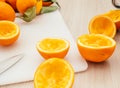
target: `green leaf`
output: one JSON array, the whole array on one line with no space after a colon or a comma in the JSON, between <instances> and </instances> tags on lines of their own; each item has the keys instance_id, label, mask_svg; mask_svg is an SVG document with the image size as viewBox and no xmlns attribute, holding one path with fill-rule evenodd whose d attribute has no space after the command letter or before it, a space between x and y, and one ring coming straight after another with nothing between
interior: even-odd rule
<instances>
[{"instance_id":1,"label":"green leaf","mask_svg":"<svg viewBox=\"0 0 120 88\"><path fill-rule=\"evenodd\" d=\"M34 6L30 8L22 15L24 16L20 17L25 21L28 22L32 21L36 16L36 7Z\"/></svg>"},{"instance_id":2,"label":"green leaf","mask_svg":"<svg viewBox=\"0 0 120 88\"><path fill-rule=\"evenodd\" d=\"M51 6L47 7L42 7L41 14L46 13L52 12L58 9L58 7L56 6Z\"/></svg>"}]
</instances>

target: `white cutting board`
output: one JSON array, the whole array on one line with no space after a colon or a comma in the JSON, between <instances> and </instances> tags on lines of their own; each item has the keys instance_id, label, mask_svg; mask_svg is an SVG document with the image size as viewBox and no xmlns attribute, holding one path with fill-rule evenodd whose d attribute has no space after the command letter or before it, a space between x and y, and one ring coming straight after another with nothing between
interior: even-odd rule
<instances>
[{"instance_id":1,"label":"white cutting board","mask_svg":"<svg viewBox=\"0 0 120 88\"><path fill-rule=\"evenodd\" d=\"M36 43L40 40L47 37L51 37L62 38L67 39L70 43L70 49L65 59L66 60L70 63L71 63L76 73L77 72L78 72L86 70L88 66L86 62L80 55L76 46L76 43L72 37L72 36L69 31L59 11L55 11L55 12L50 13L38 16L31 22L27 23L22 20L18 19L17 18L15 22L19 25L21 32L19 39L12 45L6 47L0 46L0 58L1 60L6 58L20 53L24 53L25 55L23 59L21 60L15 65L7 71L1 75L0 76L0 85L10 84L15 83L27 81L33 80L34 76L34 74L39 64L45 60L41 57L41 56L36 49Z\"/></svg>"}]
</instances>

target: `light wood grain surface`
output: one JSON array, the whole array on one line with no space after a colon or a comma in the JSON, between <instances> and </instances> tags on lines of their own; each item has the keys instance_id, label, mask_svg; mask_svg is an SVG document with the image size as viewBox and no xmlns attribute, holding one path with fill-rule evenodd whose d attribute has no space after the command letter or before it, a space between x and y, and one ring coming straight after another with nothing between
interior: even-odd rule
<instances>
[{"instance_id":1,"label":"light wood grain surface","mask_svg":"<svg viewBox=\"0 0 120 88\"><path fill-rule=\"evenodd\" d=\"M115 41L117 42L117 46L115 51L111 57L105 62L100 63L96 64L94 63L88 62L89 66L87 71L75 74L75 79L74 83L73 88L120 88L120 52L120 32L117 32L117 34L115 37ZM61 6L61 10L60 11L68 27L73 35L74 39L76 39L79 35L83 34L88 33L88 24L91 18L96 15L104 13L112 9L117 9L115 8L114 8L111 2L111 0L58 0ZM1 86L0 88L34 88L33 83L33 81L29 82L28 82L16 84L11 85Z\"/></svg>"}]
</instances>

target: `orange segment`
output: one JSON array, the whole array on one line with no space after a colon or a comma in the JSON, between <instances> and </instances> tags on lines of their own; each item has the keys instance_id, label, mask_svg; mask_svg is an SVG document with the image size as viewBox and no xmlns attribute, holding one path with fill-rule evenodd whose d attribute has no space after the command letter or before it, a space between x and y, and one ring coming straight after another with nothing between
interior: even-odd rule
<instances>
[{"instance_id":1,"label":"orange segment","mask_svg":"<svg viewBox=\"0 0 120 88\"><path fill-rule=\"evenodd\" d=\"M68 41L64 39L58 38L46 38L42 40L37 43L37 49L42 56L46 59L53 57L55 57L64 58L66 55L69 49L70 45Z\"/></svg>"},{"instance_id":2,"label":"orange segment","mask_svg":"<svg viewBox=\"0 0 120 88\"><path fill-rule=\"evenodd\" d=\"M20 33L20 31L18 25L13 22L9 21L0 21L0 44L3 45L9 45L13 43L17 40Z\"/></svg>"},{"instance_id":3,"label":"orange segment","mask_svg":"<svg viewBox=\"0 0 120 88\"><path fill-rule=\"evenodd\" d=\"M99 16L101 15L97 16L96 16L92 18L89 24L89 31L90 33L99 34L103 34L108 36L112 38L115 36L116 32L116 27L114 23L109 17L105 16Z\"/></svg>"},{"instance_id":4,"label":"orange segment","mask_svg":"<svg viewBox=\"0 0 120 88\"><path fill-rule=\"evenodd\" d=\"M74 71L71 65L66 61L60 58L52 58L50 59L49 59L45 61L41 64L40 65L37 69L35 73L34 80L34 87L37 88L72 88L72 85L74 81Z\"/></svg>"},{"instance_id":5,"label":"orange segment","mask_svg":"<svg viewBox=\"0 0 120 88\"><path fill-rule=\"evenodd\" d=\"M104 61L110 57L114 51L114 50L116 46L116 42L111 38L105 35L99 34L87 34L85 35L81 35L77 40L77 45L80 53L86 60L94 62L100 62Z\"/></svg>"}]
</instances>

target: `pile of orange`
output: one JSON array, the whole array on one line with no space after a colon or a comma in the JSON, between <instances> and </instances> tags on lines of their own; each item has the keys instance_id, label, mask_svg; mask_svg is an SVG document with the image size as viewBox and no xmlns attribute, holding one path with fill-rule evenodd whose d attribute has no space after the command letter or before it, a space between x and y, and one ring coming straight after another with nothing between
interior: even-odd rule
<instances>
[{"instance_id":1,"label":"pile of orange","mask_svg":"<svg viewBox=\"0 0 120 88\"><path fill-rule=\"evenodd\" d=\"M68 42L66 39L60 38L48 37L50 38L45 38L37 42L37 43L36 47L39 53L45 60L42 64L39 65L35 73L34 78L34 87L37 88L72 88L72 86L74 82L74 71L72 66L66 61L64 59L69 50L70 46L69 40Z\"/></svg>"},{"instance_id":2,"label":"pile of orange","mask_svg":"<svg viewBox=\"0 0 120 88\"><path fill-rule=\"evenodd\" d=\"M117 29L119 29L120 25L120 10L112 10L112 11L99 15L93 17L90 21L88 26L89 34L85 34L78 37L77 42L78 49L81 55L87 60L93 62L101 62L106 60L111 56L112 56L113 53L115 49L116 45L116 43L114 39L113 38L115 37Z\"/></svg>"},{"instance_id":3,"label":"pile of orange","mask_svg":"<svg viewBox=\"0 0 120 88\"><path fill-rule=\"evenodd\" d=\"M45 0L46 1L42 0L0 0L0 20L7 20L14 21L16 16L15 15L16 12L21 14L19 18L23 19L24 21L30 22L26 20L24 19L26 19L25 17L27 17L28 20L29 18L30 20L31 21L35 16L40 14L43 6L48 7L45 9L44 7L44 13L47 13L49 11L51 12L56 10L58 8L54 8L53 10L50 9L54 7L50 7L50 5L54 3L56 1L48 0L49 1ZM31 16L34 16L29 14L31 13L36 15L33 17ZM36 9L31 9L34 8Z\"/></svg>"},{"instance_id":4,"label":"pile of orange","mask_svg":"<svg viewBox=\"0 0 120 88\"><path fill-rule=\"evenodd\" d=\"M66 61L64 59L68 52L70 47L70 43L66 40L61 38L45 38L44 40L38 41L36 47L41 56L46 60L37 68L37 69L35 73L34 82L34 84L35 88L71 88L74 81L74 71L71 65ZM116 29L120 29L120 11L118 10L114 10L101 15L96 16L92 18L88 26L89 34L87 34L79 36L76 43L78 47L78 49L81 55L87 60L93 62L101 62L107 60L113 53L115 49L116 45L114 38L116 34ZM35 7L35 15L41 14L40 13L40 12L43 6L48 6L55 3L49 0L41 1L43 0L0 0L0 45L8 45L12 44L18 39L20 32L18 25L14 23L16 11L18 11L21 15L25 16L24 15L28 9L31 10L31 8Z\"/></svg>"},{"instance_id":5,"label":"pile of orange","mask_svg":"<svg viewBox=\"0 0 120 88\"><path fill-rule=\"evenodd\" d=\"M116 34L117 30L119 30L120 28L120 10L111 10L105 13L101 14L100 14L96 16L93 17L90 21L88 28L90 33L101 34L107 35L108 36L112 38L114 38Z\"/></svg>"},{"instance_id":6,"label":"pile of orange","mask_svg":"<svg viewBox=\"0 0 120 88\"><path fill-rule=\"evenodd\" d=\"M41 9L42 9L42 0L1 0L0 3L0 14L1 12L0 16L0 20L7 20L14 21L16 16L15 15L16 11L17 11L22 14L24 14L26 10L34 6L36 7L36 14L39 14Z\"/></svg>"},{"instance_id":7,"label":"pile of orange","mask_svg":"<svg viewBox=\"0 0 120 88\"><path fill-rule=\"evenodd\" d=\"M47 38L42 40L37 43L36 47L38 51L42 56L45 60L46 59L38 68L35 73L34 82L34 84L35 88L71 88L73 84L74 80L74 71L72 66L66 61L64 59L68 52L70 47L70 43L66 40L61 38ZM20 13L22 16L26 15L27 11L34 7L36 8L35 11L35 15L39 15L42 8L42 6L49 6L54 3L52 0L45 1L39 0L0 0L0 45L7 46L13 44L18 38L20 34L20 30L19 27L14 21L16 17L16 12Z\"/></svg>"}]
</instances>

